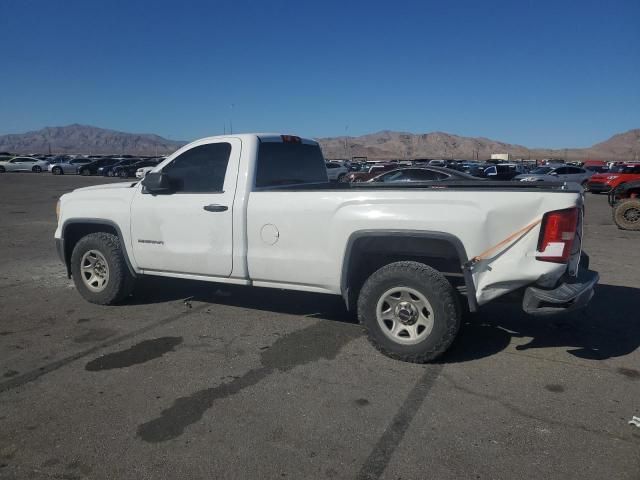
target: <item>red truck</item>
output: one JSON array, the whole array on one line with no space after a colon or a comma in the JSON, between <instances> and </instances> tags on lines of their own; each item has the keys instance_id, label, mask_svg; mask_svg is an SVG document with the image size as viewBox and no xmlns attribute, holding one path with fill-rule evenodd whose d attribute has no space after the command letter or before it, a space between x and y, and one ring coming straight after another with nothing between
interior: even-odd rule
<instances>
[{"instance_id":1,"label":"red truck","mask_svg":"<svg viewBox=\"0 0 640 480\"><path fill-rule=\"evenodd\" d=\"M621 185L631 181L640 180L640 163L634 164L625 164L612 167L608 172L604 173L595 174L588 180L587 189L594 193L606 193L616 188Z\"/></svg>"}]
</instances>

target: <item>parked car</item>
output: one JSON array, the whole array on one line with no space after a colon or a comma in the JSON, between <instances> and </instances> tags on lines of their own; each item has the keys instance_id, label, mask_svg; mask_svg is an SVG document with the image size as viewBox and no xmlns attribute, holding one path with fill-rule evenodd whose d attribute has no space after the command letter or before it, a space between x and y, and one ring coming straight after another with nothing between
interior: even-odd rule
<instances>
[{"instance_id":1,"label":"parked car","mask_svg":"<svg viewBox=\"0 0 640 480\"><path fill-rule=\"evenodd\" d=\"M536 168L525 174L519 175L514 178L517 180L528 182L545 181L553 181L574 182L586 186L589 179L593 174L593 172L579 167L559 165L557 163L556 165L544 166Z\"/></svg>"},{"instance_id":2,"label":"parked car","mask_svg":"<svg viewBox=\"0 0 640 480\"><path fill-rule=\"evenodd\" d=\"M146 167L154 167L158 164L158 160L143 160L125 165L119 164L114 166L111 172L113 177L117 176L122 178L135 177L136 172L139 168Z\"/></svg>"},{"instance_id":3,"label":"parked car","mask_svg":"<svg viewBox=\"0 0 640 480\"><path fill-rule=\"evenodd\" d=\"M118 160L114 158L101 158L103 159L94 160L90 163L79 166L77 170L78 174L87 176L88 175L97 175L99 168L116 164Z\"/></svg>"},{"instance_id":4,"label":"parked car","mask_svg":"<svg viewBox=\"0 0 640 480\"><path fill-rule=\"evenodd\" d=\"M606 173L592 175L587 186L590 191L594 193L605 193L610 191L623 184L633 181L640 180L640 164L624 164L620 165L614 166Z\"/></svg>"},{"instance_id":5,"label":"parked car","mask_svg":"<svg viewBox=\"0 0 640 480\"><path fill-rule=\"evenodd\" d=\"M587 165L583 166L583 168L589 171L596 173L605 173L609 171L609 170L608 166L604 165Z\"/></svg>"},{"instance_id":6,"label":"parked car","mask_svg":"<svg viewBox=\"0 0 640 480\"><path fill-rule=\"evenodd\" d=\"M480 179L467 174L446 168L436 167L410 167L408 168L402 168L383 173L367 181L370 182L380 182L384 183L401 182L416 182L435 181L458 180L469 180L480 181Z\"/></svg>"},{"instance_id":7,"label":"parked car","mask_svg":"<svg viewBox=\"0 0 640 480\"><path fill-rule=\"evenodd\" d=\"M112 177L114 168L120 166L125 166L130 165L139 161L141 159L133 158L127 158L125 159L116 159L117 161L116 163L98 168L97 174L99 175Z\"/></svg>"},{"instance_id":8,"label":"parked car","mask_svg":"<svg viewBox=\"0 0 640 480\"><path fill-rule=\"evenodd\" d=\"M78 168L84 165L91 163L91 160L87 158L76 158L71 160L65 161L58 163L49 165L48 169L53 175L72 174L78 174Z\"/></svg>"},{"instance_id":9,"label":"parked car","mask_svg":"<svg viewBox=\"0 0 640 480\"><path fill-rule=\"evenodd\" d=\"M518 176L523 174L526 172L523 166L519 164L494 164L496 165L491 165L485 168L483 172L483 176L490 179L495 180L511 180Z\"/></svg>"},{"instance_id":10,"label":"parked car","mask_svg":"<svg viewBox=\"0 0 640 480\"><path fill-rule=\"evenodd\" d=\"M149 166L145 167L142 167L137 169L135 174L135 178L140 179L144 178L147 173L155 168L154 166Z\"/></svg>"},{"instance_id":11,"label":"parked car","mask_svg":"<svg viewBox=\"0 0 640 480\"><path fill-rule=\"evenodd\" d=\"M345 180L348 182L363 182L367 181L383 172L398 168L398 163L388 163L386 164L380 163L378 164L374 164L363 170L356 172L349 172L346 176Z\"/></svg>"},{"instance_id":12,"label":"parked car","mask_svg":"<svg viewBox=\"0 0 640 480\"><path fill-rule=\"evenodd\" d=\"M640 180L623 183L608 193L608 201L613 209L612 214L614 222L620 229L627 230L640 230Z\"/></svg>"},{"instance_id":13,"label":"parked car","mask_svg":"<svg viewBox=\"0 0 640 480\"><path fill-rule=\"evenodd\" d=\"M330 181L335 181L342 182L345 180L346 176L349 172L349 169L345 166L336 162L327 162L326 165L328 177Z\"/></svg>"},{"instance_id":14,"label":"parked car","mask_svg":"<svg viewBox=\"0 0 640 480\"><path fill-rule=\"evenodd\" d=\"M15 157L6 161L0 161L0 173L9 172L28 171L36 173L39 173L48 168L49 163L46 161L31 157Z\"/></svg>"}]
</instances>

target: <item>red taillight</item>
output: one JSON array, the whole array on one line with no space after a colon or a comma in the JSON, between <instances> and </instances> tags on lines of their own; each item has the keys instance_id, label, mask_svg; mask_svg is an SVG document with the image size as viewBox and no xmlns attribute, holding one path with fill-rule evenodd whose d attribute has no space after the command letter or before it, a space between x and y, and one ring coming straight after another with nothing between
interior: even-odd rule
<instances>
[{"instance_id":1,"label":"red taillight","mask_svg":"<svg viewBox=\"0 0 640 480\"><path fill-rule=\"evenodd\" d=\"M302 143L301 138L297 136L289 135L281 135L281 136L283 143L291 143L298 144Z\"/></svg>"},{"instance_id":2,"label":"red taillight","mask_svg":"<svg viewBox=\"0 0 640 480\"><path fill-rule=\"evenodd\" d=\"M537 260L558 263L566 263L569 259L576 233L579 211L577 207L568 209L549 212L545 214L542 221L540 235L538 243L538 251L536 256Z\"/></svg>"}]
</instances>

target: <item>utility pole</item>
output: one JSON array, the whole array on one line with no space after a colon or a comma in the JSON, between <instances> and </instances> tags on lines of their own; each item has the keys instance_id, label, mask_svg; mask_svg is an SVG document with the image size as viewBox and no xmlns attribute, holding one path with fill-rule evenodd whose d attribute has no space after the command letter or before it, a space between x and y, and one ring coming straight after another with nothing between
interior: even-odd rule
<instances>
[{"instance_id":1,"label":"utility pole","mask_svg":"<svg viewBox=\"0 0 640 480\"><path fill-rule=\"evenodd\" d=\"M348 130L348 125L346 125L345 128L345 139L344 143L345 159L349 160L348 147L348 138L347 134Z\"/></svg>"}]
</instances>

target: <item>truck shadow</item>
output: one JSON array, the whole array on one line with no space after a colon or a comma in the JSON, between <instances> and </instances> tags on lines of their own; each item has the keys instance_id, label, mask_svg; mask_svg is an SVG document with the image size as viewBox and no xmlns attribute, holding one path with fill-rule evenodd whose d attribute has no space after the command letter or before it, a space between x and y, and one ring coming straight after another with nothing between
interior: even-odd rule
<instances>
[{"instance_id":1,"label":"truck shadow","mask_svg":"<svg viewBox=\"0 0 640 480\"><path fill-rule=\"evenodd\" d=\"M523 352L547 348L566 348L569 354L582 359L595 360L602 360L626 355L636 350L640 345L640 322L638 322L638 308L640 296L640 289L634 288L601 284L596 287L596 294L587 308L583 310L549 317L534 317L526 315L515 304L496 304L487 306L467 320L454 344L441 360L444 364L470 361L490 356L499 352L514 344L517 351Z\"/></svg>"},{"instance_id":2,"label":"truck shadow","mask_svg":"<svg viewBox=\"0 0 640 480\"><path fill-rule=\"evenodd\" d=\"M524 314L518 304L500 303L491 304L465 319L459 334L451 349L440 359L441 363L455 363L471 361L497 354L514 343L517 351L525 351L548 348L566 348L568 353L581 359L600 360L623 356L635 351L640 345L640 322L637 321L640 290L636 288L599 284L588 309L550 317L534 317ZM147 278L141 283L127 303L132 304L147 304L181 300L202 302L293 315L298 315L351 324L358 323L355 314L347 311L341 297L319 294L263 288L255 288L162 278Z\"/></svg>"},{"instance_id":3,"label":"truck shadow","mask_svg":"<svg viewBox=\"0 0 640 480\"><path fill-rule=\"evenodd\" d=\"M330 295L264 288L251 287L186 280L148 277L144 279L137 285L133 296L127 300L126 304L149 304L180 300L203 302L285 314L298 315L348 323L358 323L355 315L347 311L342 297Z\"/></svg>"}]
</instances>

